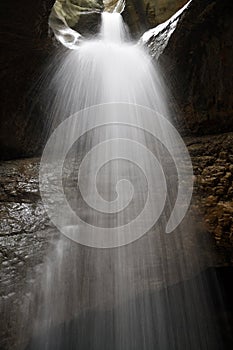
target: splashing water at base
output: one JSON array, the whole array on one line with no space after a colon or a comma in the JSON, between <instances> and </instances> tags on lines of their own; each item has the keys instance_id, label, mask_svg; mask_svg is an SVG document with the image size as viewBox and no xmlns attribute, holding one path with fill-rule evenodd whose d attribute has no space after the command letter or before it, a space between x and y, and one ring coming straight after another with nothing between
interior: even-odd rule
<instances>
[{"instance_id":1,"label":"splashing water at base","mask_svg":"<svg viewBox=\"0 0 233 350\"><path fill-rule=\"evenodd\" d=\"M145 52L130 41L120 14L103 13L102 18L102 29L96 40L86 41L76 50L68 51L57 68L49 88L54 94L50 107L51 122L48 128L52 129L64 120L68 121L53 138L44 156L40 175L42 196L50 217L72 241L62 237L56 243L56 248L47 258L45 268L32 303L30 318L34 320L30 343L27 348L32 350L114 349L118 350L187 349L219 349L220 339L217 326L212 317L212 301L205 277L194 277L210 263L208 250L191 226L189 214L172 234L165 234L166 226L173 210L178 226L187 207L192 185L190 181L190 159L177 134L169 129L165 92L158 72ZM89 246L107 247L106 242L97 235L102 230L110 233L114 230L114 242L108 245L116 248L123 227L132 227L126 232L134 234L137 229L142 231L141 238L127 245L127 237L116 249L94 249ZM78 245L73 242L84 242L87 236L86 222L91 228L90 234L95 244ZM136 227L130 226L140 215L150 197L149 208ZM144 228L154 215L160 218L144 232ZM84 109L80 118L65 119ZM153 129L157 131L158 138L153 137ZM155 118L151 124L151 112ZM178 186L181 178L183 188ZM77 173L82 169L82 177ZM158 162L153 164L155 156ZM72 209L71 215L67 203ZM63 181L57 180L62 175ZM68 153L63 150L70 149Z\"/></svg>"}]
</instances>

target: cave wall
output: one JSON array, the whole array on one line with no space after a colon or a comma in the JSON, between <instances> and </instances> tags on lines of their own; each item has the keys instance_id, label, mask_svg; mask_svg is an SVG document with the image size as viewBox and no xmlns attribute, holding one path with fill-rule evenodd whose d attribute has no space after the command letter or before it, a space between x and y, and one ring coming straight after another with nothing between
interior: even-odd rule
<instances>
[{"instance_id":1,"label":"cave wall","mask_svg":"<svg viewBox=\"0 0 233 350\"><path fill-rule=\"evenodd\" d=\"M193 0L186 12L182 15L175 31L171 37L167 46L159 59L159 62L165 75L170 90L175 98L175 102L171 108L177 111L174 120L177 118L179 129L188 134L202 135L232 131L233 127L233 67L232 63L233 51L232 39L233 37L233 4L231 0Z\"/></svg>"},{"instance_id":2,"label":"cave wall","mask_svg":"<svg viewBox=\"0 0 233 350\"><path fill-rule=\"evenodd\" d=\"M161 23L165 21L170 17L188 1L186 0L133 0L126 0L126 7L123 16L125 20L128 25L133 36L137 37L147 30L147 29L152 28Z\"/></svg>"},{"instance_id":3,"label":"cave wall","mask_svg":"<svg viewBox=\"0 0 233 350\"><path fill-rule=\"evenodd\" d=\"M22 348L17 344L18 338L19 324L22 325L22 319L18 320L17 316L21 316L22 301L35 286L36 281L44 270L42 264L45 260L46 255L51 258L51 249L54 249L54 243L60 236L58 231L50 222L40 197L38 175L40 163L39 158L4 161L0 165L0 203L2 210L0 214L0 268L1 272L0 295L1 312L0 319L0 350L18 350ZM194 194L188 218L189 226L194 221L197 228L198 240L206 239L216 255L211 256L211 263L215 266L233 266L233 211L232 196L233 162L232 152L233 148L233 133L224 135L208 137L187 137L185 141L190 153L193 162L195 178L194 187ZM199 262L209 256L210 252L200 244L198 248L198 256ZM193 246L189 236L189 232L186 232L185 237L186 250ZM76 244L74 250L80 249L80 257L84 249L90 249ZM24 341L27 341L31 331L30 327L24 334ZM215 240L214 246L214 239L210 239L210 233ZM29 276L36 276L36 278L29 278ZM76 183L72 178L72 184Z\"/></svg>"},{"instance_id":4,"label":"cave wall","mask_svg":"<svg viewBox=\"0 0 233 350\"><path fill-rule=\"evenodd\" d=\"M203 232L209 232L215 240L216 246L224 255L228 263L233 264L233 175L233 132L217 135L194 137L190 136L185 139L192 161L194 173L194 182L193 203L192 208L195 218L195 222L199 221L203 228Z\"/></svg>"},{"instance_id":5,"label":"cave wall","mask_svg":"<svg viewBox=\"0 0 233 350\"><path fill-rule=\"evenodd\" d=\"M3 0L0 5L1 21L1 41L2 53L0 58L1 70L0 76L1 82L0 92L1 96L1 114L0 137L1 159L8 159L38 155L41 153L44 141L44 128L46 124L46 115L43 111L42 103L39 99L36 83L41 74L48 59L54 50L53 40L48 35L48 19L55 0L39 0L35 1L25 0L20 1L12 0ZM134 1L128 0L126 11L126 20L129 21L132 31L136 32L136 28L132 23L143 23L141 30L144 26L146 11L148 12L148 2ZM78 27L87 26L86 17L82 17ZM168 16L171 1L166 1L168 5L164 10ZM91 19L89 27L93 28L93 22ZM178 3L178 0L171 3ZM145 28L149 27L147 23Z\"/></svg>"},{"instance_id":6,"label":"cave wall","mask_svg":"<svg viewBox=\"0 0 233 350\"><path fill-rule=\"evenodd\" d=\"M134 37L139 37L143 32L149 28L155 27L156 25L165 21L187 2L187 0L125 0L125 9L122 14L129 27L130 31ZM77 29L80 33L84 35L88 33L93 34L93 29L96 30L100 21L100 14L84 14L92 10L97 11L102 10L113 11L119 0L57 0L55 4L55 10L59 16L65 19L65 20L70 27Z\"/></svg>"},{"instance_id":7,"label":"cave wall","mask_svg":"<svg viewBox=\"0 0 233 350\"><path fill-rule=\"evenodd\" d=\"M233 29L232 15L233 3L229 0L193 0L187 11L181 17L177 27L159 61L167 78L167 84L177 103L170 102L173 110L178 110L174 118L184 134L194 134L199 135L225 132L233 130L233 94L232 65L233 49L232 45ZM42 104L37 97L37 89L33 90L34 85L44 68L49 56L54 50L54 43L48 35L48 19L54 0L31 1L25 0L20 2L4 0L1 4L1 39L2 54L0 58L1 68L1 120L0 137L1 159L9 159L40 154L44 140L42 136L46 122L46 116L42 111ZM125 19L135 33L140 29L152 26L173 12L175 7L179 7L186 1L134 1L128 0L124 15ZM157 15L153 15L156 4L162 6L157 8ZM141 24L139 29L135 28L134 23Z\"/></svg>"},{"instance_id":8,"label":"cave wall","mask_svg":"<svg viewBox=\"0 0 233 350\"><path fill-rule=\"evenodd\" d=\"M1 101L1 115L0 138L1 158L5 159L28 156L37 154L40 150L42 142L42 136L44 121L41 117L39 104L32 113L31 108L36 99L36 92L30 90L39 77L45 63L51 51L52 47L51 39L48 36L48 17L54 2L53 0L41 0L33 1L29 0L15 1L3 0L0 5L1 21L1 39L0 37L2 51L0 59L1 70L0 77L1 85L0 89Z\"/></svg>"}]
</instances>

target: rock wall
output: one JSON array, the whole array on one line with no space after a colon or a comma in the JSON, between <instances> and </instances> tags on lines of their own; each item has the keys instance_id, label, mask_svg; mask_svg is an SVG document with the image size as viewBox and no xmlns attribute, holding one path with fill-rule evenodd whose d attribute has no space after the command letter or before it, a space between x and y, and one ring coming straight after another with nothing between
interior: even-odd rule
<instances>
[{"instance_id":1,"label":"rock wall","mask_svg":"<svg viewBox=\"0 0 233 350\"><path fill-rule=\"evenodd\" d=\"M1 21L1 46L3 49L0 59L1 69L0 78L2 83L0 88L1 100L1 116L0 135L1 159L8 159L33 156L40 154L44 140L43 136L46 123L46 115L43 111L43 107L41 102L38 98L38 92L35 84L44 68L44 64L47 62L50 55L54 50L52 39L48 35L48 19L55 0L40 0L36 1L24 0L20 1L12 0L11 1L3 0L0 5ZM126 18L131 24L136 21L143 22L147 14L146 9L150 12L145 2L141 8L141 1L131 2L131 6L129 0L127 5ZM87 23L84 15L79 23L78 29L84 26L88 30L93 27L93 18ZM170 5L163 10L169 13ZM132 30L136 32L136 27L132 25Z\"/></svg>"},{"instance_id":2,"label":"rock wall","mask_svg":"<svg viewBox=\"0 0 233 350\"><path fill-rule=\"evenodd\" d=\"M233 35L233 4L231 0L217 0L213 1L205 0L193 0L186 12L182 15L175 31L172 35L167 46L159 58L159 62L165 75L169 87L172 94L175 98L175 103L172 104L172 109L176 111L176 118L181 131L187 134L194 134L199 135L233 131L233 67L232 63L233 51L232 39Z\"/></svg>"},{"instance_id":3,"label":"rock wall","mask_svg":"<svg viewBox=\"0 0 233 350\"><path fill-rule=\"evenodd\" d=\"M126 7L123 16L125 20L128 25L133 36L137 37L147 30L148 28L152 28L161 23L165 21L170 17L180 8L188 1L186 0L133 0L126 0Z\"/></svg>"},{"instance_id":4,"label":"rock wall","mask_svg":"<svg viewBox=\"0 0 233 350\"><path fill-rule=\"evenodd\" d=\"M0 350L21 349L15 341L18 337L18 326L23 321L16 318L20 315L23 300L30 302L30 292L35 286L35 282L43 272L43 262L47 253L51 251L60 235L50 222L44 209L39 194L38 174L40 158L5 161L0 163L0 203L2 210L0 214L0 308L2 314L0 318ZM233 133L222 135L209 137L187 137L185 141L191 155L194 168L195 178L194 196L189 215L188 225L194 221L197 228L197 238L208 242L208 248L198 244L198 261L202 260L210 247L215 255L211 256L211 265L216 266L233 266L233 256L232 252L233 242L232 236L233 230L233 204L232 200L233 162L232 154L233 146ZM185 248L188 252L193 243L190 239L190 230L185 230ZM80 245L74 245L74 249L81 258L83 250L88 249ZM70 179L72 187L76 182ZM80 274L84 270L80 269Z\"/></svg>"},{"instance_id":5,"label":"rock wall","mask_svg":"<svg viewBox=\"0 0 233 350\"><path fill-rule=\"evenodd\" d=\"M181 16L177 27L159 60L164 72L168 75L167 83L176 102L172 104L172 110L179 108L174 118L184 134L207 134L231 131L233 127L233 92L232 67L233 47L231 43L233 35L233 24L232 20L233 4L230 0L193 0L185 14ZM1 121L0 136L1 158L6 159L35 155L40 153L43 142L43 133L46 122L46 115L42 113L42 106L41 101L37 100L37 91L33 89L34 83L38 78L49 55L54 49L52 41L48 36L48 19L54 0L41 0L34 3L28 0L8 2L4 0L1 4L1 45L4 49L0 58L1 70ZM180 6L182 2L137 1L128 0L124 16L134 32L147 28L156 22L152 18L161 20L166 18L176 6ZM160 10L155 17L152 16L155 4L160 4ZM137 30L133 23L140 25Z\"/></svg>"},{"instance_id":6,"label":"rock wall","mask_svg":"<svg viewBox=\"0 0 233 350\"><path fill-rule=\"evenodd\" d=\"M123 16L133 36L137 37L145 31L146 29L154 27L158 24L163 22L171 16L188 1L186 0L125 0L126 7L123 13ZM111 12L116 7L118 0L57 0L55 4L55 9L59 15L65 19L68 25L79 30L81 34L93 33L93 32L98 26L100 19L100 15L96 14L90 14L86 15L85 12L98 11L105 9Z\"/></svg>"},{"instance_id":7,"label":"rock wall","mask_svg":"<svg viewBox=\"0 0 233 350\"><path fill-rule=\"evenodd\" d=\"M224 254L229 263L233 264L233 174L233 133L227 133L214 136L190 137L185 139L189 151L191 156L195 175L194 182L194 202L192 208L195 215L199 216L199 223L203 226L204 230L210 233L214 238L217 246L220 250L224 250Z\"/></svg>"},{"instance_id":8,"label":"rock wall","mask_svg":"<svg viewBox=\"0 0 233 350\"><path fill-rule=\"evenodd\" d=\"M13 1L3 0L0 5L1 21L1 43L2 53L0 59L1 70L0 77L1 85L0 89L1 99L1 117L0 136L1 158L13 158L34 155L39 152L41 146L44 121L40 113L40 105L31 113L31 107L36 101L36 92L31 93L32 86L38 78L43 65L47 59L52 47L51 41L48 37L48 17L54 2L53 0L47 0L29 1L31 0Z\"/></svg>"}]
</instances>

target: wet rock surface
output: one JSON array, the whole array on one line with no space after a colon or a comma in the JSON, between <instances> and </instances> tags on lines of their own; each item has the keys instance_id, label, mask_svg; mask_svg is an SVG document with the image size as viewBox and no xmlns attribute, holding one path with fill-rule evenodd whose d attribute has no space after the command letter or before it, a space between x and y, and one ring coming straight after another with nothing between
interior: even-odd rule
<instances>
[{"instance_id":1,"label":"wet rock surface","mask_svg":"<svg viewBox=\"0 0 233 350\"><path fill-rule=\"evenodd\" d=\"M194 178L194 201L193 208L198 210L202 217L204 215L204 224L207 230L213 234L216 240L218 246L231 249L233 243L232 239L233 219L232 211L233 205L233 133L227 133L214 136L192 137L186 137L185 141L187 145L192 159L195 177ZM0 237L6 239L17 236L29 235L33 236L36 232L45 230L51 227L50 221L47 216L40 197L38 176L40 158L27 159L0 162L0 200L2 209L0 215L1 220L0 229ZM68 177L67 182L71 186L75 181Z\"/></svg>"},{"instance_id":2,"label":"wet rock surface","mask_svg":"<svg viewBox=\"0 0 233 350\"><path fill-rule=\"evenodd\" d=\"M55 233L48 225L49 223L42 205L39 194L38 181L38 177L39 159L30 159L14 161L4 162L0 164L0 203L1 208L0 213L0 307L2 315L0 319L0 336L1 340L0 345L0 349L11 349L12 339L16 335L17 311L21 306L21 302L25 292L25 281L29 274L36 277L37 273L36 267L38 268L42 262L51 240ZM33 278L30 279L28 289L33 283Z\"/></svg>"},{"instance_id":3,"label":"wet rock surface","mask_svg":"<svg viewBox=\"0 0 233 350\"><path fill-rule=\"evenodd\" d=\"M35 232L38 228L43 228L44 218L44 211L40 201L38 182L38 177L39 159L34 160L14 161L0 164L0 199L4 208L1 212L1 216L0 235L4 236L7 235L12 235L22 233L30 233Z\"/></svg>"},{"instance_id":4,"label":"wet rock surface","mask_svg":"<svg viewBox=\"0 0 233 350\"><path fill-rule=\"evenodd\" d=\"M184 281L168 287L165 292L161 290L140 294L117 307L106 309L95 308L84 312L67 322L50 328L49 332L40 332L37 336L32 337L24 350L39 350L45 348L49 341L49 350L72 350L83 349L98 350L117 349L121 348L122 337L124 341L124 345L127 350L156 349L162 350L179 349L188 349L193 350L197 349L196 339L199 339L204 348L214 350L231 349L233 340L233 323L232 314L233 308L232 297L233 287L229 282L233 276L233 268L209 268L188 281ZM133 311L136 305L141 305L145 303L145 298L150 300L150 306L155 316L158 309L164 311L154 328L152 320L149 325L154 331L145 338L142 334L141 329L148 321L148 313L137 309L137 317L127 318L127 310ZM182 317L184 308L179 308L180 305L184 307L184 294L187 303L194 290L198 293L195 287L202 289L204 283L204 293L209 296L209 290L211 297L206 299L206 304L204 308L209 307L211 311L195 308L190 311L192 317ZM227 313L219 294L220 290L227 306ZM169 297L171 308L165 308L167 295ZM94 330L102 337L89 337ZM120 329L116 328L115 319L119 319ZM186 337L181 336L180 329L185 330ZM198 328L195 319L202 323L202 327ZM175 335L171 341L170 330L174 331ZM214 301L214 311L211 306L211 301ZM190 337L192 339L191 343L186 339ZM216 282L221 287L216 289ZM164 330L158 333L158 328ZM163 340L161 345L161 336Z\"/></svg>"},{"instance_id":5,"label":"wet rock surface","mask_svg":"<svg viewBox=\"0 0 233 350\"><path fill-rule=\"evenodd\" d=\"M200 135L232 131L233 125L233 99L232 92L233 90L231 57L233 56L232 46L233 26L232 18L233 10L233 3L229 0L218 0L212 1L204 0L193 0L186 11L181 14L176 29L172 34L167 45L159 56L158 61L164 73L168 88L169 88L174 99L171 103L171 109L175 110L179 109L178 117L176 121L183 133ZM166 28L162 29L160 33L150 38L147 44L152 55L156 56L160 48L160 40L162 45L164 41L164 35L169 35L171 24Z\"/></svg>"},{"instance_id":6,"label":"wet rock surface","mask_svg":"<svg viewBox=\"0 0 233 350\"><path fill-rule=\"evenodd\" d=\"M22 300L28 295L28 303L30 299L30 288L33 288L34 282L40 274L44 259L47 253L59 236L58 232L51 224L45 212L40 198L38 178L39 158L33 158L4 162L0 163L0 181L1 185L0 192L1 211L0 242L0 277L1 281L0 294L1 309L4 315L1 319L0 323L2 343L2 349L11 349L12 339L18 321L16 310L20 309ZM191 155L195 174L194 183L194 196L191 208L191 212L201 235L211 234L215 242L215 250L216 258L214 263L218 266L232 265L232 249L233 243L232 236L233 218L232 211L233 205L232 196L233 174L233 159L232 155L233 133L229 133L208 137L189 137L185 140ZM25 280L29 281L25 289ZM74 182L68 178L68 183Z\"/></svg>"},{"instance_id":7,"label":"wet rock surface","mask_svg":"<svg viewBox=\"0 0 233 350\"><path fill-rule=\"evenodd\" d=\"M194 194L196 201L194 206L204 220L203 222L205 227L214 237L217 245L220 249L224 248L226 257L232 262L233 257L232 253L233 241L233 196L232 192L233 178L233 133L227 133L219 135L194 138L187 138L186 141L192 159L195 177L194 186Z\"/></svg>"},{"instance_id":8,"label":"wet rock surface","mask_svg":"<svg viewBox=\"0 0 233 350\"><path fill-rule=\"evenodd\" d=\"M215 237L217 246L231 250L232 246L232 213L233 159L232 155L233 133L229 133L208 137L190 137L185 139L187 145L191 155L193 164L195 177L194 186L194 197L193 210L201 214L200 219L203 223L208 231ZM0 186L1 216L0 237L3 247L12 241L29 239L35 240L39 231L39 236L43 238L43 231L45 242L47 239L47 231L51 230L51 226L50 221L47 216L40 198L38 177L39 165L39 158L28 159L2 162L0 165L0 176L1 188ZM1 260L7 259L7 250L2 251ZM30 245L25 245L25 250L29 249ZM36 249L34 244L31 245ZM72 179L68 180L72 183ZM24 255L28 255L26 251Z\"/></svg>"},{"instance_id":9,"label":"wet rock surface","mask_svg":"<svg viewBox=\"0 0 233 350\"><path fill-rule=\"evenodd\" d=\"M187 0L140 0L136 1L130 0L125 1L125 9L122 14L126 22L133 37L138 38L144 31L157 25L165 21L187 2ZM85 1L77 0L69 1L57 0L54 7L57 14L65 20L69 26L75 29L85 36L96 34L98 31L101 19L101 13L103 10L111 12L117 7L118 0L113 0L107 1L97 0Z\"/></svg>"}]
</instances>

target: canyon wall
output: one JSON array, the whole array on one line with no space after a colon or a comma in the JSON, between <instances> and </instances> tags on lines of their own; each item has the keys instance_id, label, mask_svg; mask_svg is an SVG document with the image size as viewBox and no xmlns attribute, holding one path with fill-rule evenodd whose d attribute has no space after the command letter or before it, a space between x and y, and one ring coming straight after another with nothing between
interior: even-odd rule
<instances>
[{"instance_id":1,"label":"canyon wall","mask_svg":"<svg viewBox=\"0 0 233 350\"><path fill-rule=\"evenodd\" d=\"M1 43L2 51L0 59L1 69L0 78L2 83L0 88L1 100L1 114L0 137L1 159L8 159L31 156L40 154L45 140L43 136L46 126L47 118L42 101L39 97L39 93L37 83L48 62L49 58L54 52L59 45L52 39L48 29L48 19L55 0L42 0L34 1L24 0L20 1L12 0L11 1L3 0L0 5L1 21ZM177 7L170 4L179 3L181 1L152 1L148 2L134 1L128 0L125 16L131 27L132 31L137 30L134 24L137 22L142 31L144 24L140 27L147 15L150 13L149 20L151 26L155 25L157 20L154 23L152 19L153 6L161 2L161 13L163 12L166 17ZM88 31L91 27L93 30L93 19L87 22L87 16L83 16L80 20L77 29L83 28ZM149 27L147 22L145 29ZM95 21L100 21L95 17ZM88 3L94 3L93 0Z\"/></svg>"},{"instance_id":2,"label":"canyon wall","mask_svg":"<svg viewBox=\"0 0 233 350\"><path fill-rule=\"evenodd\" d=\"M158 59L163 71L167 85L174 99L171 99L171 110L175 111L174 117L174 121L179 126L179 130L186 134L205 135L233 131L233 68L232 64L233 50L232 42L233 32L233 3L229 0L217 0L213 1L205 0L193 0L185 12L181 14L178 24L167 45ZM149 42L150 50L157 50L157 46L160 41L158 36L163 36L164 29L159 34L151 37Z\"/></svg>"},{"instance_id":3,"label":"canyon wall","mask_svg":"<svg viewBox=\"0 0 233 350\"><path fill-rule=\"evenodd\" d=\"M186 0L136 0L126 0L126 7L123 16L131 31L133 36L137 37L149 28L152 28L161 23L165 21L170 17L188 1Z\"/></svg>"},{"instance_id":4,"label":"canyon wall","mask_svg":"<svg viewBox=\"0 0 233 350\"><path fill-rule=\"evenodd\" d=\"M14 158L35 155L40 151L42 143L42 133L45 121L40 111L40 102L32 112L32 106L35 106L37 98L37 92L34 85L39 78L48 57L52 49L52 44L48 34L48 17L54 2L50 0L30 1L31 0L13 1L3 0L0 5L1 21L1 54L0 61L1 69L0 78L1 84L0 88L1 102L0 146L2 159Z\"/></svg>"}]
</instances>

